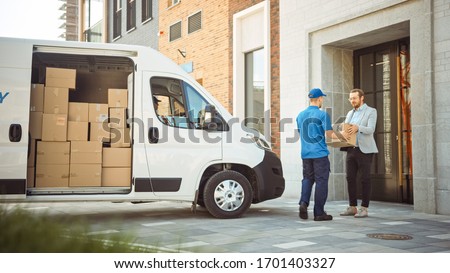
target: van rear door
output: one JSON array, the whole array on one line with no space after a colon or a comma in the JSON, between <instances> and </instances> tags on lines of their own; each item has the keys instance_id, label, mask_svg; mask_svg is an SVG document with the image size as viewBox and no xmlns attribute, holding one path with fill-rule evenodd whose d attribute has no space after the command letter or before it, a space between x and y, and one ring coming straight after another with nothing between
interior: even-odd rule
<instances>
[{"instance_id":1,"label":"van rear door","mask_svg":"<svg viewBox=\"0 0 450 273\"><path fill-rule=\"evenodd\" d=\"M0 199L14 196L14 198L25 198L26 188L27 166L27 158L29 138L28 133L30 94L31 66L32 58L32 45L23 40L17 39L0 39L0 147Z\"/></svg>"}]
</instances>

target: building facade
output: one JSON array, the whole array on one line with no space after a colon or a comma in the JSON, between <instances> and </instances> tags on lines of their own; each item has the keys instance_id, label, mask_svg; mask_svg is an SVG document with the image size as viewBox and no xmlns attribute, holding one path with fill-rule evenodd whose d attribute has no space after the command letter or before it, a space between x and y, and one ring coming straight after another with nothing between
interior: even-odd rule
<instances>
[{"instance_id":1,"label":"building facade","mask_svg":"<svg viewBox=\"0 0 450 273\"><path fill-rule=\"evenodd\" d=\"M106 42L112 43L129 44L148 46L158 50L158 17L158 0L115 0L113 1L106 1L107 27L106 31L107 35Z\"/></svg>"},{"instance_id":2,"label":"building facade","mask_svg":"<svg viewBox=\"0 0 450 273\"><path fill-rule=\"evenodd\" d=\"M59 0L61 5L59 9L62 13L59 19L63 22L60 27L63 32L59 37L65 40L70 41L79 41L79 19L78 0Z\"/></svg>"},{"instance_id":3,"label":"building facade","mask_svg":"<svg viewBox=\"0 0 450 273\"><path fill-rule=\"evenodd\" d=\"M447 130L450 126L449 112L450 98L446 93L450 86L450 35L446 28L450 21L450 0L418 0L344 1L250 0L239 1L225 0L200 1L166 0L162 1L118 0L108 1L104 7L105 21L103 41L108 42L139 44L156 48L181 66L209 91L242 122L264 134L270 141L274 150L281 156L287 185L285 195L299 196L302 176L299 139L294 118L308 105L307 92L314 87L320 87L327 93L325 108L336 122L350 110L348 95L352 88L362 88L366 93L366 102L378 110L378 120L375 135L379 153L375 156L372 168L373 200L414 204L415 210L430 213L450 214L450 139ZM330 147L332 164L328 200L346 200L345 153Z\"/></svg>"},{"instance_id":4,"label":"building facade","mask_svg":"<svg viewBox=\"0 0 450 273\"><path fill-rule=\"evenodd\" d=\"M313 87L322 87L328 95L324 105L334 121L348 112L351 107L347 100L351 88L362 88L366 93L366 102L378 110L378 120L375 135L379 152L374 159L371 173L372 179L372 195L374 200L413 203L415 210L429 213L450 214L450 137L448 133L450 101L448 94L450 83L450 34L446 27L450 22L450 2L446 0L437 0L329 1L305 1L288 0L280 2L280 53L281 117L295 119L300 110L307 106L307 91ZM286 194L299 195L301 176L300 150L295 122L289 122L281 134L281 153L287 184ZM332 163L329 200L347 200L344 164L344 153L332 148L331 158Z\"/></svg>"},{"instance_id":5,"label":"building facade","mask_svg":"<svg viewBox=\"0 0 450 273\"><path fill-rule=\"evenodd\" d=\"M241 122L263 134L270 141L275 152L279 153L279 130L276 121L279 117L279 44L278 1L226 1L220 0L206 1L159 1L159 50L183 67L188 72L221 102Z\"/></svg>"}]
</instances>

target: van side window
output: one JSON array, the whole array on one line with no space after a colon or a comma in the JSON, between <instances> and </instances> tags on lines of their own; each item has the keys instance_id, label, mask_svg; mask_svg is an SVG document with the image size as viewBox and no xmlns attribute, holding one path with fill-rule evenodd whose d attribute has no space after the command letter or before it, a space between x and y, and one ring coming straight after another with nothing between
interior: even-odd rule
<instances>
[{"instance_id":1,"label":"van side window","mask_svg":"<svg viewBox=\"0 0 450 273\"><path fill-rule=\"evenodd\" d=\"M188 115L191 126L196 129L204 129L202 126L201 121L205 114L205 107L209 104L193 87L186 83L184 83L184 87L186 99L186 107L188 110ZM214 121L217 125L217 131L224 131L228 130L228 126L219 113L216 113L216 116L214 117Z\"/></svg>"},{"instance_id":2,"label":"van side window","mask_svg":"<svg viewBox=\"0 0 450 273\"><path fill-rule=\"evenodd\" d=\"M203 129L201 122L205 114L205 109L208 103L191 85L177 79L160 77L152 77L150 81L151 90L154 110L160 122L173 127L197 129ZM226 123L218 112L214 119L218 126L218 131L228 130Z\"/></svg>"},{"instance_id":3,"label":"van side window","mask_svg":"<svg viewBox=\"0 0 450 273\"><path fill-rule=\"evenodd\" d=\"M181 81L174 79L154 77L150 81L151 90L152 94L152 100L153 106L159 120L163 123L169 126L184 128L188 128L189 122L186 116L186 112L184 104L183 93L181 87Z\"/></svg>"},{"instance_id":4,"label":"van side window","mask_svg":"<svg viewBox=\"0 0 450 273\"><path fill-rule=\"evenodd\" d=\"M186 98L187 107L189 115L189 119L191 123L195 129L200 129L202 128L200 124L201 117L204 115L205 108L207 104L208 104L206 100L197 93L195 89L188 84L184 83Z\"/></svg>"}]
</instances>

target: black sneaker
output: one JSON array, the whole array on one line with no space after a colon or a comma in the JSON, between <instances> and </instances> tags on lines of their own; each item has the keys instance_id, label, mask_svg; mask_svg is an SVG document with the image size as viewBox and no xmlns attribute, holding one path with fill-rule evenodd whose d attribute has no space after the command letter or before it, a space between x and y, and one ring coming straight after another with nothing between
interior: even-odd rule
<instances>
[{"instance_id":1,"label":"black sneaker","mask_svg":"<svg viewBox=\"0 0 450 273\"><path fill-rule=\"evenodd\" d=\"M332 216L325 213L323 215L317 216L314 217L314 221L328 221L333 219L333 217Z\"/></svg>"},{"instance_id":2,"label":"black sneaker","mask_svg":"<svg viewBox=\"0 0 450 273\"><path fill-rule=\"evenodd\" d=\"M299 208L299 217L302 219L308 219L307 205L304 203L302 203Z\"/></svg>"}]
</instances>

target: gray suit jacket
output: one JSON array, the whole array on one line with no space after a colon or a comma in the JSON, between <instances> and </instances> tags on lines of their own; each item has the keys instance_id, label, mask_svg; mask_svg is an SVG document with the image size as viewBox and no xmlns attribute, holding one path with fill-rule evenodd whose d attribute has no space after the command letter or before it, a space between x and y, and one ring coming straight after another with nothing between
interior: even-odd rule
<instances>
[{"instance_id":1,"label":"gray suit jacket","mask_svg":"<svg viewBox=\"0 0 450 273\"><path fill-rule=\"evenodd\" d=\"M376 125L377 119L377 110L367 105L365 106L361 113L361 117L356 124L360 127L357 133L357 142L361 152L366 153L379 153L374 139L374 133ZM353 115L353 109L348 112L348 113L344 122L349 123Z\"/></svg>"}]
</instances>

